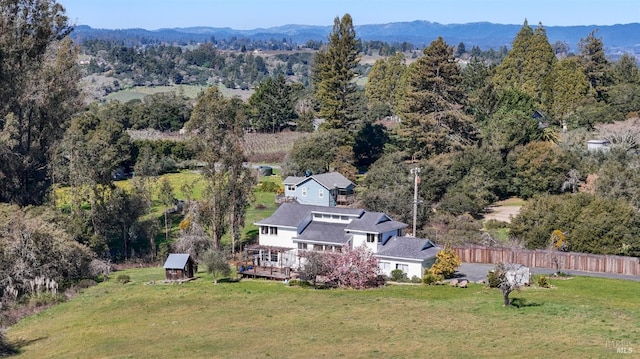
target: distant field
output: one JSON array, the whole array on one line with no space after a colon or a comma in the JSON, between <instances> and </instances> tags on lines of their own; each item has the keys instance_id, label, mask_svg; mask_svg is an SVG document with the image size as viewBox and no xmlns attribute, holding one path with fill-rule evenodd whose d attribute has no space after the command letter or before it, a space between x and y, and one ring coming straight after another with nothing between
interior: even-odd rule
<instances>
[{"instance_id":1,"label":"distant field","mask_svg":"<svg viewBox=\"0 0 640 359\"><path fill-rule=\"evenodd\" d=\"M197 280L180 285L159 284L164 277L163 268L148 268L113 273L130 275L133 282L124 285L111 281L85 290L72 300L22 320L7 331L7 338L20 346L20 358L264 358L425 358L429 357L484 358L591 358L622 357L616 351L623 348L640 351L640 302L640 282L581 277L551 281L552 289L530 287L512 294L520 308L504 308L500 291L475 284L466 289L445 286L393 285L371 290L317 290L286 286L282 283L251 280L213 284L212 278L201 271Z\"/></svg>"},{"instance_id":2,"label":"distant field","mask_svg":"<svg viewBox=\"0 0 640 359\"><path fill-rule=\"evenodd\" d=\"M174 85L172 86L155 86L151 87L143 86L138 86L122 90L108 94L105 98L107 101L112 100L116 100L123 103L136 99L142 99L146 96L152 94L166 92L174 92L183 91L184 95L195 100L198 94L206 90L209 86L187 85ZM237 96L245 100L249 98L253 92L253 90L241 90L229 89L219 84L218 88L225 97L230 97Z\"/></svg>"}]
</instances>

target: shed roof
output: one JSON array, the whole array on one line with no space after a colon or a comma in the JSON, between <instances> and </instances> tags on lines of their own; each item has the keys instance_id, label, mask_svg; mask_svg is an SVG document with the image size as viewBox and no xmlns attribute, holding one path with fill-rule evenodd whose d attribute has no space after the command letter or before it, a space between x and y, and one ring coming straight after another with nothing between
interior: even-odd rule
<instances>
[{"instance_id":1,"label":"shed roof","mask_svg":"<svg viewBox=\"0 0 640 359\"><path fill-rule=\"evenodd\" d=\"M190 255L188 254L177 254L173 253L175 254L170 254L165 262L163 267L166 269L181 269L185 267L187 263L190 259Z\"/></svg>"},{"instance_id":2,"label":"shed roof","mask_svg":"<svg viewBox=\"0 0 640 359\"><path fill-rule=\"evenodd\" d=\"M377 256L383 257L406 258L424 260L435 256L441 249L428 239L409 237L403 237L393 236L384 243L384 245L379 245L378 248Z\"/></svg>"}]
</instances>

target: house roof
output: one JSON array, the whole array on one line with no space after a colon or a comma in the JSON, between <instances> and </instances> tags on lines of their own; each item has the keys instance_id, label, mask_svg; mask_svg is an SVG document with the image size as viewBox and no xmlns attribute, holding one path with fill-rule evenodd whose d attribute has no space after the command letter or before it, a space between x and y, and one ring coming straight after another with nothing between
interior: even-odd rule
<instances>
[{"instance_id":1,"label":"house roof","mask_svg":"<svg viewBox=\"0 0 640 359\"><path fill-rule=\"evenodd\" d=\"M435 256L441 249L428 239L409 237L403 237L393 236L382 245L378 245L378 251L375 256L382 257L404 258L424 260Z\"/></svg>"},{"instance_id":2,"label":"house roof","mask_svg":"<svg viewBox=\"0 0 640 359\"><path fill-rule=\"evenodd\" d=\"M164 264L164 268L167 269L181 269L185 267L190 258L190 254L177 254L173 253L175 254L170 254Z\"/></svg>"},{"instance_id":3,"label":"house roof","mask_svg":"<svg viewBox=\"0 0 640 359\"><path fill-rule=\"evenodd\" d=\"M256 225L268 225L288 227L297 227L312 213L323 213L345 215L359 216L365 211L362 209L336 207L317 206L309 205L304 205L294 202L286 202L281 204L275 212L269 217L254 223Z\"/></svg>"},{"instance_id":4,"label":"house roof","mask_svg":"<svg viewBox=\"0 0 640 359\"><path fill-rule=\"evenodd\" d=\"M361 217L352 221L346 228L348 230L368 232L382 233L407 227L407 224L393 220L383 213L379 212L365 212Z\"/></svg>"},{"instance_id":5,"label":"house roof","mask_svg":"<svg viewBox=\"0 0 640 359\"><path fill-rule=\"evenodd\" d=\"M354 186L353 182L352 182L338 172L332 172L326 173L313 175L306 177L302 177L290 176L284 179L283 184L286 185L299 185L311 179L315 180L317 182L324 187L330 190L335 189L345 189L350 186Z\"/></svg>"},{"instance_id":6,"label":"house roof","mask_svg":"<svg viewBox=\"0 0 640 359\"><path fill-rule=\"evenodd\" d=\"M340 245L344 244L348 241L350 236L344 231L345 225L340 223L312 222L293 240L299 240L303 241L340 244Z\"/></svg>"}]
</instances>

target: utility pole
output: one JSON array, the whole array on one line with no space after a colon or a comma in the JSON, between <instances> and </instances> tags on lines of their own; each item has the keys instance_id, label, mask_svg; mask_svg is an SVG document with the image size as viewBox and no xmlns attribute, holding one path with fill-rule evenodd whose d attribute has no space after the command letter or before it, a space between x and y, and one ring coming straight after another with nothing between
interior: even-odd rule
<instances>
[{"instance_id":1,"label":"utility pole","mask_svg":"<svg viewBox=\"0 0 640 359\"><path fill-rule=\"evenodd\" d=\"M417 217L418 194L418 184L420 183L420 179L419 174L421 170L421 168L419 167L415 167L409 171L414 175L414 187L413 210L413 237L416 237L417 231L416 227Z\"/></svg>"}]
</instances>

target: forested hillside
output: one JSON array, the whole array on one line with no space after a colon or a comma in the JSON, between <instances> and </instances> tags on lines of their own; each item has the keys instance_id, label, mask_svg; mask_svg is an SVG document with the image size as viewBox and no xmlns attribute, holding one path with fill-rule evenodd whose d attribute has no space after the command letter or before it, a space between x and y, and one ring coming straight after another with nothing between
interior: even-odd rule
<instances>
[{"instance_id":1,"label":"forested hillside","mask_svg":"<svg viewBox=\"0 0 640 359\"><path fill-rule=\"evenodd\" d=\"M0 26L13 30L0 33L0 205L0 309L12 307L21 298L39 298L44 291L55 301L60 290L79 284L81 279L104 279L112 263L158 263L169 250L189 251L199 260L212 251L234 254L256 237L243 229L256 198L268 191L281 191L277 183L259 185L247 162L251 155L249 135L301 133L284 156L268 158L283 176L338 171L357 183L358 206L411 223L414 179L410 169L420 168L418 235L443 244L502 244L634 256L640 256L640 166L639 147L640 73L636 59L628 53L614 59L605 53L606 44L597 31L584 32L575 52L549 42L546 27L523 24L508 46L484 50L438 37L419 51L399 44L361 41L349 14L336 18L326 41L302 50L266 53L247 48L236 51L220 50L213 41L196 45L160 44L130 45L107 40L70 41L73 30L61 6L52 0L1 2ZM513 196L527 201L520 214L509 223L490 223L509 231L509 239L494 238L481 219L488 205ZM204 86L193 98L180 91L160 92L130 101L104 101L103 94L134 86L171 86L186 84ZM176 190L163 174L180 171L191 177ZM128 134L151 129L167 135L163 140L133 138ZM246 99L224 95L223 88L250 91ZM586 141L596 139L608 145L598 150L588 150ZM105 81L100 94L88 94L89 84ZM557 229L565 236L561 246L550 238Z\"/></svg>"}]
</instances>

